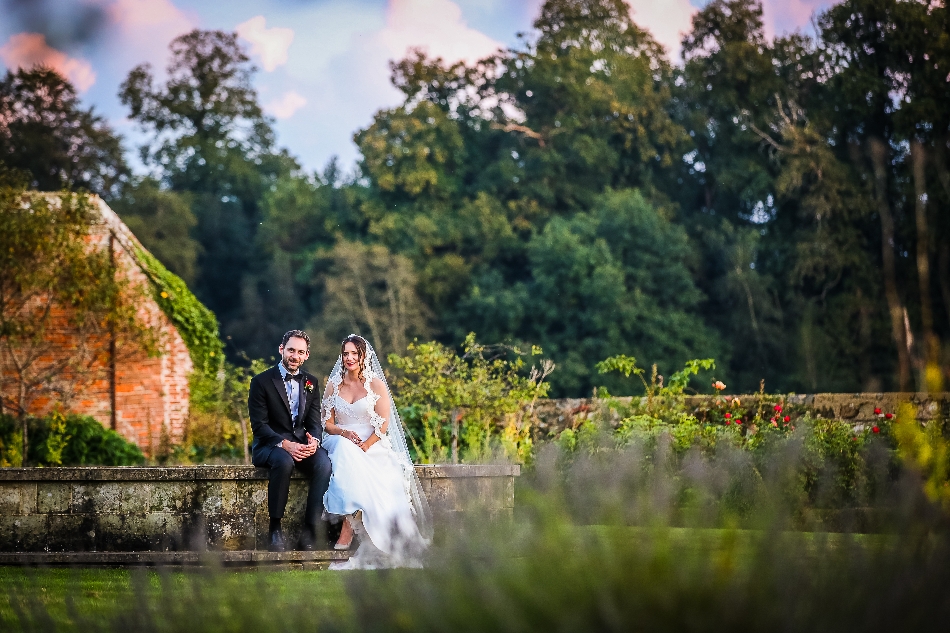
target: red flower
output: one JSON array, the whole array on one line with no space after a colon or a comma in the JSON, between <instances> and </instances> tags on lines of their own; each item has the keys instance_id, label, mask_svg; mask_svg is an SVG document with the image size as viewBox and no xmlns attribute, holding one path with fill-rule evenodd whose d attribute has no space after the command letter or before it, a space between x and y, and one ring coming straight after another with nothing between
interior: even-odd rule
<instances>
[{"instance_id":1,"label":"red flower","mask_svg":"<svg viewBox=\"0 0 950 633\"><path fill-rule=\"evenodd\" d=\"M732 424L732 421L727 419L725 423L727 426Z\"/></svg>"},{"instance_id":2,"label":"red flower","mask_svg":"<svg viewBox=\"0 0 950 633\"><path fill-rule=\"evenodd\" d=\"M773 410L779 413L780 413L783 411L783 407L780 405L775 405Z\"/></svg>"},{"instance_id":3,"label":"red flower","mask_svg":"<svg viewBox=\"0 0 950 633\"><path fill-rule=\"evenodd\" d=\"M304 389L308 392L313 392L314 386L312 382L308 379L305 380Z\"/></svg>"},{"instance_id":4,"label":"red flower","mask_svg":"<svg viewBox=\"0 0 950 633\"><path fill-rule=\"evenodd\" d=\"M885 418L889 420L893 418L893 414L891 413L886 413L884 416Z\"/></svg>"},{"instance_id":5,"label":"red flower","mask_svg":"<svg viewBox=\"0 0 950 633\"><path fill-rule=\"evenodd\" d=\"M773 423L777 421L777 417L774 416L769 420Z\"/></svg>"},{"instance_id":6,"label":"red flower","mask_svg":"<svg viewBox=\"0 0 950 633\"><path fill-rule=\"evenodd\" d=\"M732 417L731 414L732 413L726 412L724 415L725 418L728 419Z\"/></svg>"},{"instance_id":7,"label":"red flower","mask_svg":"<svg viewBox=\"0 0 950 633\"><path fill-rule=\"evenodd\" d=\"M882 412L883 411L879 408L875 408L874 410L874 414L876 415L880 415Z\"/></svg>"},{"instance_id":8,"label":"red flower","mask_svg":"<svg viewBox=\"0 0 950 633\"><path fill-rule=\"evenodd\" d=\"M881 431L880 430L878 426L875 426L871 428L873 433L877 434Z\"/></svg>"},{"instance_id":9,"label":"red flower","mask_svg":"<svg viewBox=\"0 0 950 633\"><path fill-rule=\"evenodd\" d=\"M737 425L741 425L742 424L742 420L740 419L736 419L735 421Z\"/></svg>"},{"instance_id":10,"label":"red flower","mask_svg":"<svg viewBox=\"0 0 950 633\"><path fill-rule=\"evenodd\" d=\"M784 422L786 423L790 422L791 419L790 416L786 415L783 419Z\"/></svg>"}]
</instances>

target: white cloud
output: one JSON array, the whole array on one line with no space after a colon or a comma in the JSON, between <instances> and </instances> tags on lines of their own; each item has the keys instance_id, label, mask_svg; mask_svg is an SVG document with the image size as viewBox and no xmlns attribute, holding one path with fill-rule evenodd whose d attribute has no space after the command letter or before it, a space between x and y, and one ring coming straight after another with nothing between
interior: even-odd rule
<instances>
[{"instance_id":1,"label":"white cloud","mask_svg":"<svg viewBox=\"0 0 950 633\"><path fill-rule=\"evenodd\" d=\"M52 68L68 79L76 88L80 92L84 92L93 86L96 80L96 75L90 63L84 60L70 57L64 53L47 45L44 34L34 33L20 33L12 36L0 49L0 58L8 68L13 69L21 67L28 69L37 65L44 65Z\"/></svg>"},{"instance_id":2,"label":"white cloud","mask_svg":"<svg viewBox=\"0 0 950 633\"><path fill-rule=\"evenodd\" d=\"M626 0L631 7L633 20L637 25L650 31L656 40L665 46L671 61L678 61L681 48L681 39L691 28L691 17L698 10L690 4L690 0Z\"/></svg>"},{"instance_id":3,"label":"white cloud","mask_svg":"<svg viewBox=\"0 0 950 633\"><path fill-rule=\"evenodd\" d=\"M394 58L401 59L411 47L425 48L432 57L439 56L450 62L459 61L474 62L495 52L501 45L480 31L468 27L463 18L460 7L450 0L388 0L386 26L378 33L378 40Z\"/></svg>"},{"instance_id":4,"label":"white cloud","mask_svg":"<svg viewBox=\"0 0 950 633\"><path fill-rule=\"evenodd\" d=\"M274 27L266 29L266 18L260 14L236 26L235 29L239 36L251 43L251 53L259 58L264 69L269 72L286 63L288 59L288 50L294 38L294 31L289 28Z\"/></svg>"},{"instance_id":5,"label":"white cloud","mask_svg":"<svg viewBox=\"0 0 950 633\"><path fill-rule=\"evenodd\" d=\"M265 105L264 109L278 119L288 119L298 110L306 104L308 100L294 90L291 90L280 97L272 101Z\"/></svg>"}]
</instances>

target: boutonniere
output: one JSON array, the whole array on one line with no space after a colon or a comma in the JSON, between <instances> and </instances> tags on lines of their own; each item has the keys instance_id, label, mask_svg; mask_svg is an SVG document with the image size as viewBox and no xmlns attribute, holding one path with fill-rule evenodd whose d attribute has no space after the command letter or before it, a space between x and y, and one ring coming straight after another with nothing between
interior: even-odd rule
<instances>
[{"instance_id":1,"label":"boutonniere","mask_svg":"<svg viewBox=\"0 0 950 633\"><path fill-rule=\"evenodd\" d=\"M305 379L304 389L309 393L312 393L314 389L314 385L309 379Z\"/></svg>"}]
</instances>

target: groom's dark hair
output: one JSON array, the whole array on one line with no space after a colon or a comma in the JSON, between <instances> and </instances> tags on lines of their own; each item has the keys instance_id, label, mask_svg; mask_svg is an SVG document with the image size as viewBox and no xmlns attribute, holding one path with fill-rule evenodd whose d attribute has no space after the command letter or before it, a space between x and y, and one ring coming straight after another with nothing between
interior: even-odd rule
<instances>
[{"instance_id":1,"label":"groom's dark hair","mask_svg":"<svg viewBox=\"0 0 950 633\"><path fill-rule=\"evenodd\" d=\"M286 345L290 338L300 338L306 341L308 350L310 345L310 338L307 333L301 330L290 330L284 334L282 339L281 346L286 346Z\"/></svg>"}]
</instances>

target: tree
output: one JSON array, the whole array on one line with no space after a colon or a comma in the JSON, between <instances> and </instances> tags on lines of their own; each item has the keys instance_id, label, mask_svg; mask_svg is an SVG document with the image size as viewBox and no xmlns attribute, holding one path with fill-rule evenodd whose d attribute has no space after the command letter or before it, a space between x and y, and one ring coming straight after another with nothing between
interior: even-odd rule
<instances>
[{"instance_id":1,"label":"tree","mask_svg":"<svg viewBox=\"0 0 950 633\"><path fill-rule=\"evenodd\" d=\"M685 233L634 189L603 194L590 212L553 220L528 243L529 278L510 285L503 282L494 270L476 276L471 290L459 303L459 311L468 315L467 322L478 327L486 339L528 341L543 346L560 369L551 381L554 394L583 394L593 387L595 357L624 352L665 363L679 363L698 355L713 355L716 345L696 312L703 298L693 283L691 247Z\"/></svg>"},{"instance_id":2,"label":"tree","mask_svg":"<svg viewBox=\"0 0 950 633\"><path fill-rule=\"evenodd\" d=\"M416 277L411 263L406 257L392 253L382 246L340 240L326 256L329 265L319 279L323 289L321 314L308 325L315 338L313 356L323 366L331 366L333 358L339 355L339 342L350 332L364 333L373 343L382 359L391 353L403 353L412 338L428 336L430 315L426 305L419 300L416 288Z\"/></svg>"},{"instance_id":3,"label":"tree","mask_svg":"<svg viewBox=\"0 0 950 633\"><path fill-rule=\"evenodd\" d=\"M71 84L54 70L40 66L29 70L21 69L8 73L0 83L0 161L10 167L28 172L30 188L43 191L77 190L82 189L107 197L115 196L129 171L125 163L119 138L93 109L86 110L81 107Z\"/></svg>"},{"instance_id":4,"label":"tree","mask_svg":"<svg viewBox=\"0 0 950 633\"><path fill-rule=\"evenodd\" d=\"M272 184L299 167L286 151L276 149L271 121L264 116L250 80L254 70L234 33L195 30L175 39L170 46L172 56L164 85L156 85L149 65L135 67L121 87L120 98L130 110L130 117L152 134L155 141L141 148L143 159L158 170L163 184L172 191L190 193L192 210L198 222L193 235L202 248L198 255L197 294L220 318L227 334L244 318L245 303L254 304L260 275L266 265L257 246L256 233L261 221L259 201ZM253 342L242 334L236 341L240 348Z\"/></svg>"},{"instance_id":5,"label":"tree","mask_svg":"<svg viewBox=\"0 0 950 633\"><path fill-rule=\"evenodd\" d=\"M119 215L144 246L171 271L190 284L194 282L198 273L196 263L201 247L189 234L197 222L186 195L162 189L159 182L147 177L133 181L125 186L121 196L110 202L111 206Z\"/></svg>"},{"instance_id":6,"label":"tree","mask_svg":"<svg viewBox=\"0 0 950 633\"><path fill-rule=\"evenodd\" d=\"M21 424L24 457L29 454L28 414L35 401L51 397L67 408L72 397L104 374L109 365L110 355L155 351L157 342L152 330L138 315L142 292L116 271L110 248L92 239L89 231L95 220L93 203L86 195L68 194L57 196L28 195L12 187L0 187L0 366L0 404L15 413Z\"/></svg>"}]
</instances>

